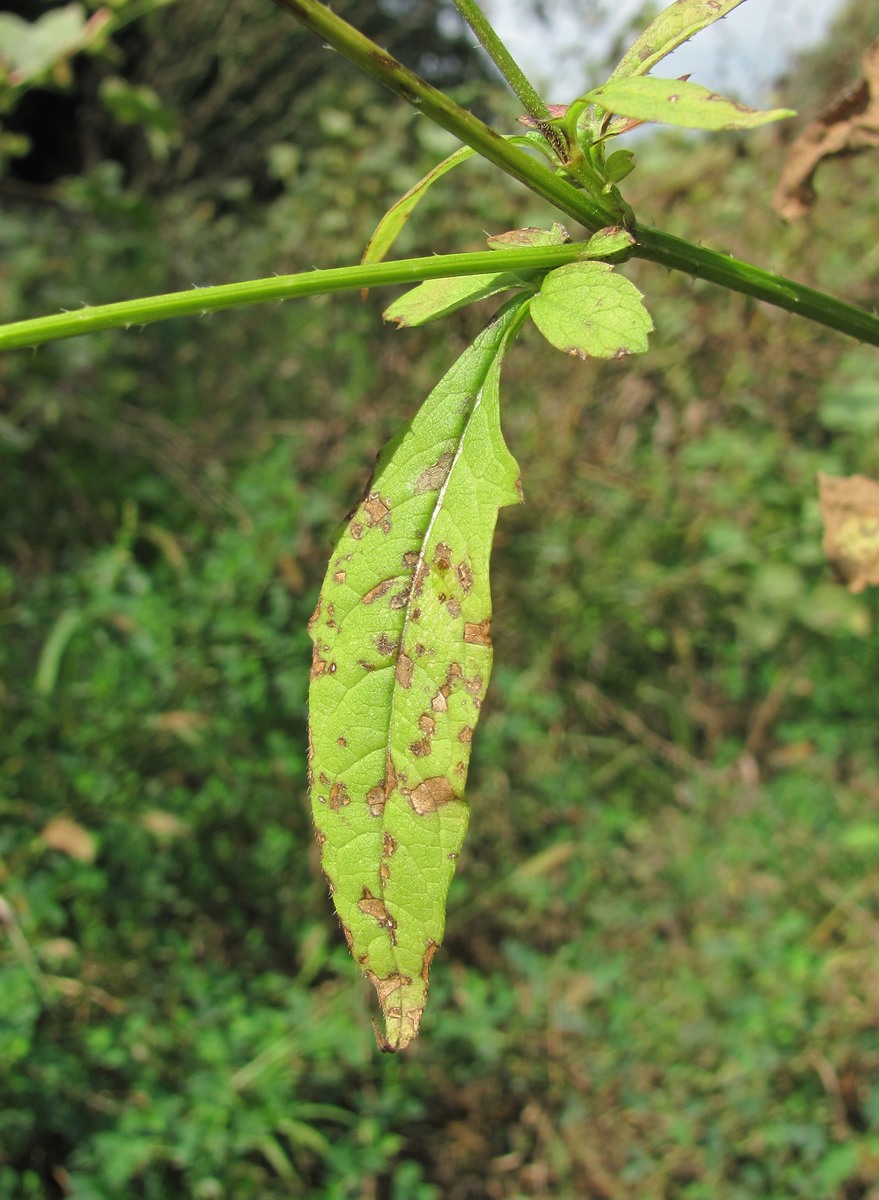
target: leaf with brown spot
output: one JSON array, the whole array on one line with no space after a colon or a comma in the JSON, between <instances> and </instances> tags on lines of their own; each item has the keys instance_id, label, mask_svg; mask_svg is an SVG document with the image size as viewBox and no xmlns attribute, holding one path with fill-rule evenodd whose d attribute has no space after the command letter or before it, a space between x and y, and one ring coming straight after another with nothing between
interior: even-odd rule
<instances>
[{"instance_id":1,"label":"leaf with brown spot","mask_svg":"<svg viewBox=\"0 0 879 1200\"><path fill-rule=\"evenodd\" d=\"M622 117L685 128L712 131L749 130L796 114L790 109L754 110L739 102L720 95L686 79L666 79L649 76L631 77L614 80L593 89L582 98Z\"/></svg>"},{"instance_id":2,"label":"leaf with brown spot","mask_svg":"<svg viewBox=\"0 0 879 1200\"><path fill-rule=\"evenodd\" d=\"M697 33L736 8L744 0L676 0L663 9L627 52L610 77L612 81L645 74L662 59Z\"/></svg>"},{"instance_id":3,"label":"leaf with brown spot","mask_svg":"<svg viewBox=\"0 0 879 1200\"><path fill-rule=\"evenodd\" d=\"M376 988L387 1025L379 1044L392 1051L406 1046L417 1033L427 994L428 966L443 936L446 897L469 819L464 791L472 730L477 722L491 667L489 557L499 507L519 502L518 469L503 441L499 419L498 380L503 349L520 319L519 306L510 305L459 359L417 413L381 454L370 492L355 511L333 554L310 630L317 658L333 665L313 673L309 695L312 754L312 811L333 900L353 953ZM363 653L374 648L382 655L376 663Z\"/></svg>"}]
</instances>

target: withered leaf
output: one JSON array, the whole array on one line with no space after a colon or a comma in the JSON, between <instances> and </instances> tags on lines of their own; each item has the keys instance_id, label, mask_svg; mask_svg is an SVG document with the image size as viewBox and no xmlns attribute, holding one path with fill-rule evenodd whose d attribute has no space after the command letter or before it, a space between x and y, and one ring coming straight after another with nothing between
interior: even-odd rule
<instances>
[{"instance_id":1,"label":"withered leaf","mask_svg":"<svg viewBox=\"0 0 879 1200\"><path fill-rule=\"evenodd\" d=\"M825 526L822 548L828 560L852 593L860 593L869 585L879 585L879 484L863 476L833 477L818 473L820 507Z\"/></svg>"},{"instance_id":2,"label":"withered leaf","mask_svg":"<svg viewBox=\"0 0 879 1200\"><path fill-rule=\"evenodd\" d=\"M827 109L811 122L790 147L773 198L773 207L780 216L789 221L803 218L817 200L813 182L816 169L824 159L857 153L879 146L879 41L875 41L863 55L863 77L834 99Z\"/></svg>"}]
</instances>

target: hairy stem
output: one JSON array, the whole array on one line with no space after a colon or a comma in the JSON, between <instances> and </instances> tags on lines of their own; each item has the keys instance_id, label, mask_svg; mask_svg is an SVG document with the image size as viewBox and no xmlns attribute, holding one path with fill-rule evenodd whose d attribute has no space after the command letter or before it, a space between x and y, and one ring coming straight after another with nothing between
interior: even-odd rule
<instances>
[{"instance_id":1,"label":"hairy stem","mask_svg":"<svg viewBox=\"0 0 879 1200\"><path fill-rule=\"evenodd\" d=\"M512 144L472 114L462 108L316 0L274 0L277 6L293 14L315 33L352 62L507 173L594 232L601 228L618 222L618 217L611 206L600 199L584 192L518 147Z\"/></svg>"},{"instance_id":2,"label":"hairy stem","mask_svg":"<svg viewBox=\"0 0 879 1200\"><path fill-rule=\"evenodd\" d=\"M515 146L392 57L317 0L274 0L348 59L551 204L593 231L618 221L616 214L599 200L576 187ZM647 226L638 226L632 254L757 298L868 343L879 345L879 317L791 280Z\"/></svg>"},{"instance_id":3,"label":"hairy stem","mask_svg":"<svg viewBox=\"0 0 879 1200\"><path fill-rule=\"evenodd\" d=\"M135 328L158 321L188 315L203 315L232 307L392 284L415 283L428 279L508 271L519 272L553 268L579 259L584 243L571 243L559 246L501 250L428 257L361 265L199 288L97 306L86 306L74 311L0 325L0 351L28 347L114 328Z\"/></svg>"},{"instance_id":4,"label":"hairy stem","mask_svg":"<svg viewBox=\"0 0 879 1200\"><path fill-rule=\"evenodd\" d=\"M525 75L486 17L476 0L454 0L456 7L467 22L527 112L539 122L549 120L550 114L547 105Z\"/></svg>"}]
</instances>

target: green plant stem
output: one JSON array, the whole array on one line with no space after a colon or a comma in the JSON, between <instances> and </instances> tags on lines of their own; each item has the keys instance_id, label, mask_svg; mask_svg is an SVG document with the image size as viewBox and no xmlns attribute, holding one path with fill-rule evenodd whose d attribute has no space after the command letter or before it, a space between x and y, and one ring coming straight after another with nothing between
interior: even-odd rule
<instances>
[{"instance_id":1,"label":"green plant stem","mask_svg":"<svg viewBox=\"0 0 879 1200\"><path fill-rule=\"evenodd\" d=\"M274 0L275 4L297 17L302 23L356 65L544 199L591 230L617 222L617 216L596 198L581 190L508 141L415 74L317 0ZM639 226L633 230L638 240L632 254L764 301L871 344L879 345L879 316L768 271L646 226Z\"/></svg>"},{"instance_id":2,"label":"green plant stem","mask_svg":"<svg viewBox=\"0 0 879 1200\"><path fill-rule=\"evenodd\" d=\"M594 232L601 228L618 223L618 217L611 206L581 190L520 148L512 144L472 114L459 106L441 91L435 88L316 0L273 0L277 6L289 12L345 57L479 153L485 158Z\"/></svg>"},{"instance_id":3,"label":"green plant stem","mask_svg":"<svg viewBox=\"0 0 879 1200\"><path fill-rule=\"evenodd\" d=\"M486 17L476 0L454 0L456 6L528 113L539 122L546 122L551 115L544 101L525 75Z\"/></svg>"},{"instance_id":4,"label":"green plant stem","mask_svg":"<svg viewBox=\"0 0 879 1200\"><path fill-rule=\"evenodd\" d=\"M48 342L116 328L133 328L171 318L189 315L203 315L232 307L385 285L417 283L429 279L507 271L517 272L550 269L579 259L584 243L571 243L559 246L485 251L391 261L295 274L187 290L97 306L86 306L73 311L0 325L0 351L36 346Z\"/></svg>"},{"instance_id":5,"label":"green plant stem","mask_svg":"<svg viewBox=\"0 0 879 1200\"><path fill-rule=\"evenodd\" d=\"M879 314L858 307L780 275L733 257L720 253L640 224L634 231L637 240L631 251L632 256L654 262L766 302L867 343L879 346Z\"/></svg>"}]
</instances>

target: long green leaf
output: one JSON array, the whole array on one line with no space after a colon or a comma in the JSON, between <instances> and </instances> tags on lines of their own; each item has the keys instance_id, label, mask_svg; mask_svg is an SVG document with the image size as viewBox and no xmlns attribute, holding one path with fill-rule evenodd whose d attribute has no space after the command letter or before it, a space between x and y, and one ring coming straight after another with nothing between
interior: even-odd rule
<instances>
[{"instance_id":1,"label":"long green leaf","mask_svg":"<svg viewBox=\"0 0 879 1200\"><path fill-rule=\"evenodd\" d=\"M368 242L361 260L364 264L383 261L414 209L432 185L451 169L475 155L475 151L466 146L459 149L436 166L414 185L385 213Z\"/></svg>"},{"instance_id":2,"label":"long green leaf","mask_svg":"<svg viewBox=\"0 0 879 1200\"><path fill-rule=\"evenodd\" d=\"M741 4L744 0L676 0L659 15L638 38L611 74L608 82L645 74L663 58L701 30L726 15Z\"/></svg>"},{"instance_id":3,"label":"long green leaf","mask_svg":"<svg viewBox=\"0 0 879 1200\"><path fill-rule=\"evenodd\" d=\"M383 216L368 242L361 260L362 264L377 263L384 260L415 208L424 197L429 189L450 170L474 156L476 151L468 146L464 146L439 163L402 196ZM542 134L533 132L508 136L503 139L514 144L538 150L552 159L552 154Z\"/></svg>"},{"instance_id":4,"label":"long green leaf","mask_svg":"<svg viewBox=\"0 0 879 1200\"><path fill-rule=\"evenodd\" d=\"M512 301L446 374L418 412L382 452L373 480L334 550L310 629L314 644L310 691L310 783L313 815L324 868L351 952L377 990L387 1030L378 1040L384 1050L401 1050L416 1036L426 999L430 964L443 936L445 901L470 814L463 794L474 733L491 667L489 555L498 508L519 501L518 469L503 440L499 423L498 382L502 353L523 305Z\"/></svg>"},{"instance_id":5,"label":"long green leaf","mask_svg":"<svg viewBox=\"0 0 879 1200\"><path fill-rule=\"evenodd\" d=\"M756 111L694 83L681 80L646 77L626 79L596 87L584 97L607 110L625 117L686 128L713 131L749 129L777 120L795 115L794 110L782 109Z\"/></svg>"}]
</instances>

